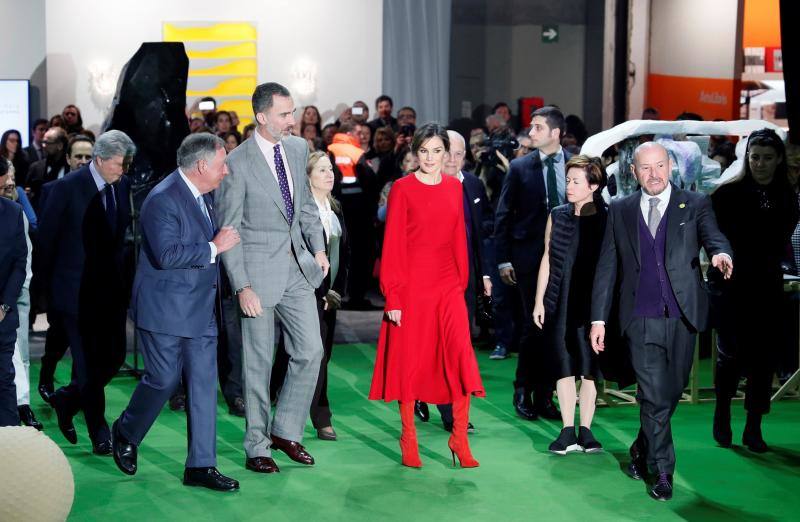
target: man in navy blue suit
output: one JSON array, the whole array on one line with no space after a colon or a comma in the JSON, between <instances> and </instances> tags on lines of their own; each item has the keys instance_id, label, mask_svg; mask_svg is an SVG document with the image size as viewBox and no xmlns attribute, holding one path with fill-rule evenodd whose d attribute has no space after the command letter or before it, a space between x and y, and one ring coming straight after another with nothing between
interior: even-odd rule
<instances>
[{"instance_id":1,"label":"man in navy blue suit","mask_svg":"<svg viewBox=\"0 0 800 522\"><path fill-rule=\"evenodd\" d=\"M27 247L21 206L4 198L0 198L0 426L18 426L19 420L14 379L15 373L12 361L19 322L18 313L16 304L26 277ZM4 181L8 169L6 160L0 158L0 180Z\"/></svg>"},{"instance_id":2,"label":"man in navy blue suit","mask_svg":"<svg viewBox=\"0 0 800 522\"><path fill-rule=\"evenodd\" d=\"M560 142L566 127L564 116L557 107L547 106L533 111L530 136L536 148L528 154L512 161L503 182L495 216L495 244L498 267L503 283L518 288L524 309L522 334L514 388L513 404L519 417L531 421L541 416L551 419L561 419L552 401L553 383L547 382L539 330L534 325L532 316L539 267L544 250L544 238L546 225L550 211L565 202L565 165L571 155L561 147Z\"/></svg>"},{"instance_id":3,"label":"man in navy blue suit","mask_svg":"<svg viewBox=\"0 0 800 522\"><path fill-rule=\"evenodd\" d=\"M142 242L131 302L131 312L141 344L146 370L126 408L112 427L113 453L116 464L125 474L134 475L137 470L137 448L184 375L188 394L187 414L189 447L183 481L185 485L200 486L221 491L232 491L239 488L238 482L222 475L216 470L216 415L217 345L220 284L217 256L239 243L239 234L231 227L217 228L210 192L216 189L228 172L223 140L209 133L188 135L177 151L178 169L156 186L145 199L141 211Z\"/></svg>"},{"instance_id":4,"label":"man in navy blue suit","mask_svg":"<svg viewBox=\"0 0 800 522\"><path fill-rule=\"evenodd\" d=\"M111 455L110 429L105 419L105 401L104 388L123 364L126 351L126 314L128 306L128 284L124 274L124 245L126 230L131 220L129 203L130 183L125 174L136 151L135 145L124 132L112 130L100 135L94 148L92 161L88 165L68 174L54 184L42 209L37 236L38 252L42 280L48 294L48 313L57 314L67 336L73 359L72 382L51 394L50 402L57 414L59 430L71 444L78 443L73 418L79 411L83 411L95 455Z\"/></svg>"}]
</instances>

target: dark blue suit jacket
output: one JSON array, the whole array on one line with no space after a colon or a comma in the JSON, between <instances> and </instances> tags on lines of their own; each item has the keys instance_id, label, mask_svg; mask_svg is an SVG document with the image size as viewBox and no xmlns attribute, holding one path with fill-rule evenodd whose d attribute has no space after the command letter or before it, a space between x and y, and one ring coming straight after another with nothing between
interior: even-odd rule
<instances>
[{"instance_id":1,"label":"dark blue suit jacket","mask_svg":"<svg viewBox=\"0 0 800 522\"><path fill-rule=\"evenodd\" d=\"M504 179L495 216L495 245L498 265L509 261L518 273L538 273L540 263L544 249L544 238L547 220L549 215L542 163L537 148L528 154L511 162L509 170ZM565 164L571 156L567 151L563 150Z\"/></svg>"},{"instance_id":2,"label":"dark blue suit jacket","mask_svg":"<svg viewBox=\"0 0 800 522\"><path fill-rule=\"evenodd\" d=\"M51 185L45 205L40 208L40 220L36 238L37 266L41 272L43 283L49 290L48 309L76 316L83 313L87 318L99 319L98 313L127 307L127 286L124 275L124 242L126 230L131 221L129 204L130 182L125 175L115 186L117 210L117 222L113 230L107 220L102 195L98 190L88 165L68 174Z\"/></svg>"},{"instance_id":3,"label":"dark blue suit jacket","mask_svg":"<svg viewBox=\"0 0 800 522\"><path fill-rule=\"evenodd\" d=\"M213 319L218 291L218 263L211 263L211 248L208 243L213 239L216 226L208 223L191 191L176 170L161 182L149 193L141 208L142 245L132 293L131 314L138 328L157 333L183 337L200 337L205 335ZM205 200L213 222L213 207L210 195L205 195Z\"/></svg>"},{"instance_id":4,"label":"dark blue suit jacket","mask_svg":"<svg viewBox=\"0 0 800 522\"><path fill-rule=\"evenodd\" d=\"M8 314L0 324L0 342L6 342L19 326L18 313L16 304L26 277L27 251L22 211L21 206L4 198L0 198L0 304L9 305L11 309Z\"/></svg>"},{"instance_id":5,"label":"dark blue suit jacket","mask_svg":"<svg viewBox=\"0 0 800 522\"><path fill-rule=\"evenodd\" d=\"M490 237L493 231L493 212L482 181L472 173L463 172L463 189L465 197L465 204L469 204L468 213L465 208L465 221L468 215L471 222L467 223L469 234L468 248L471 262L470 271L474 273L476 283L481 281L483 276L488 276L492 272L488 261L492 258L487 251L484 239ZM483 288L482 284L477 287L480 292Z\"/></svg>"}]
</instances>

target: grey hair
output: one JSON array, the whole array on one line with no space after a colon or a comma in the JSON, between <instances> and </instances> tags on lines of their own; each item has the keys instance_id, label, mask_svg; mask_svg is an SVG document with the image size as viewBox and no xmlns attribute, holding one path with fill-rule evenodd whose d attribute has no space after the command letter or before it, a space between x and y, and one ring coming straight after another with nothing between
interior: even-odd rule
<instances>
[{"instance_id":1,"label":"grey hair","mask_svg":"<svg viewBox=\"0 0 800 522\"><path fill-rule=\"evenodd\" d=\"M212 161L218 149L224 148L224 141L219 137L213 134L206 132L189 134L182 142L177 151L177 164L185 173L193 169L198 161L204 160L208 162Z\"/></svg>"},{"instance_id":2,"label":"grey hair","mask_svg":"<svg viewBox=\"0 0 800 522\"><path fill-rule=\"evenodd\" d=\"M459 141L466 150L466 141L464 137L458 132L453 130L448 130L447 133L450 138L451 145L454 141Z\"/></svg>"},{"instance_id":3,"label":"grey hair","mask_svg":"<svg viewBox=\"0 0 800 522\"><path fill-rule=\"evenodd\" d=\"M105 160L117 156L132 156L136 154L136 146L129 136L123 132L118 130L109 130L99 136L94 146L93 153L93 159L99 158Z\"/></svg>"},{"instance_id":4,"label":"grey hair","mask_svg":"<svg viewBox=\"0 0 800 522\"><path fill-rule=\"evenodd\" d=\"M273 105L273 96L277 95L279 96L290 97L291 95L290 91L282 85L274 82L269 82L257 86L252 96L252 105L254 114L263 113L267 112Z\"/></svg>"},{"instance_id":5,"label":"grey hair","mask_svg":"<svg viewBox=\"0 0 800 522\"><path fill-rule=\"evenodd\" d=\"M633 163L638 163L638 158L640 153L646 150L653 148L659 148L663 150L665 154L667 159L670 159L669 153L666 148L662 145L658 143L652 141L648 141L640 144L634 149L633 156Z\"/></svg>"}]
</instances>

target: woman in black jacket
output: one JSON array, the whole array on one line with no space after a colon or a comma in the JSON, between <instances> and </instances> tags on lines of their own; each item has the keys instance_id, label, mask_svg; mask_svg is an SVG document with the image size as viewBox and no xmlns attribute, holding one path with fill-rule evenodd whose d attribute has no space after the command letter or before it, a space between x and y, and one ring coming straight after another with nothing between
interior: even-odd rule
<instances>
[{"instance_id":1,"label":"woman in black jacket","mask_svg":"<svg viewBox=\"0 0 800 522\"><path fill-rule=\"evenodd\" d=\"M715 382L716 404L712 434L721 447L730 447L732 443L730 420L731 400L735 394L741 377L747 377L745 404L747 419L741 442L752 451L759 453L769 451L761 432L761 417L769 412L772 381L780 351L782 339L781 310L783 286L781 263L788 243L798 221L798 199L788 181L785 147L779 136L768 128L750 134L742 173L737 179L722 185L712 194L711 199L720 229L730 241L737 266L731 278L725 281L716 269L709 269L708 277L712 292L712 308L718 343L718 356Z\"/></svg>"},{"instance_id":2,"label":"woman in black jacket","mask_svg":"<svg viewBox=\"0 0 800 522\"><path fill-rule=\"evenodd\" d=\"M556 383L556 389L564 427L558 437L549 447L550 452L563 455L573 451L600 452L603 446L592 435L590 428L595 409L596 391L595 381L599 376L598 363L589 341L590 306L593 280L606 225L607 207L600 193L607 182L605 170L599 158L575 155L566 164L566 198L568 203L553 209L547 223L544 253L539 271L533 319L537 326L543 329L549 370ZM574 425L576 398L580 408L580 426L577 436ZM581 378L580 396L577 395L576 378Z\"/></svg>"}]
</instances>

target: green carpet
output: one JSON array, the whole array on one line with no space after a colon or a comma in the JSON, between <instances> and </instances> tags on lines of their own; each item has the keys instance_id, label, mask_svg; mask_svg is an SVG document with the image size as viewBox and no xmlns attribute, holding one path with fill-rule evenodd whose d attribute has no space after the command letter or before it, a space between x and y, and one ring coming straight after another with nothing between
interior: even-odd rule
<instances>
[{"instance_id":1,"label":"green carpet","mask_svg":"<svg viewBox=\"0 0 800 522\"><path fill-rule=\"evenodd\" d=\"M512 415L510 381L517 360L489 361L486 351L478 354L488 398L473 400L472 420L480 432L470 438L473 451L482 466L476 469L453 469L444 432L434 408L429 424L418 423L423 469L415 470L401 467L397 438L400 424L395 405L367 401L374 349L368 345L337 345L330 368L330 395L339 442L319 442L308 424L306 445L318 464L310 468L293 463L280 452L276 457L282 473L262 476L245 470L242 444L244 420L228 415L222 400L218 410L218 464L221 471L241 481L241 491L231 494L184 487L180 481L186 449L185 416L165 409L140 448L138 475L129 478L118 471L110 457L93 457L82 418L76 418L80 444L69 446L58 431L54 414L35 397L34 406L48 433L61 446L70 461L75 478L76 494L70 520L200 521L255 520L285 521L362 520L510 521L525 520L711 520L740 521L796 519L800 486L800 403L791 401L776 403L765 424L765 437L774 450L760 457L740 448L718 449L709 435L713 404L680 405L672 422L677 451L676 493L672 502L660 503L647 497L643 483L631 480L622 473L628 447L638 428L638 408L627 406L598 409L593 431L607 450L599 455L572 454L562 458L546 452L548 444L557 436L561 424L547 421L525 422ZM107 389L107 418L111 422L126 404L137 381L130 377L119 377ZM736 402L733 425L736 443L743 426L742 402ZM65 361L60 364L58 378L66 380L70 365ZM38 376L38 365L33 365L32 378Z\"/></svg>"}]
</instances>

